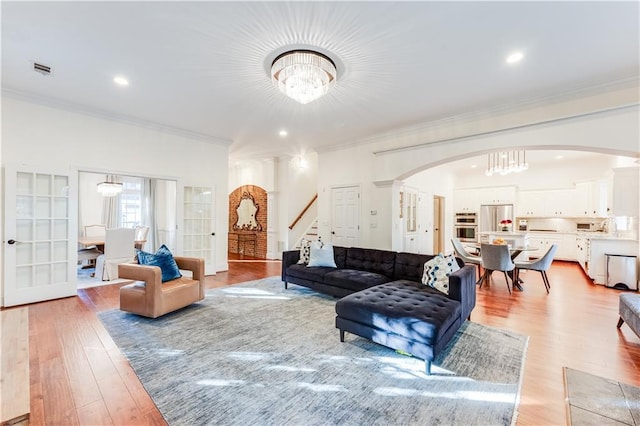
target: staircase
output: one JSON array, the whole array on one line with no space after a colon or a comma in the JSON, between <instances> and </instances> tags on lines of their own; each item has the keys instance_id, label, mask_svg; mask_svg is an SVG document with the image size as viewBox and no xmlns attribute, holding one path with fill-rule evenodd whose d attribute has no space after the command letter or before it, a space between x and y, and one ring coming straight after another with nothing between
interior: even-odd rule
<instances>
[{"instance_id":1,"label":"staircase","mask_svg":"<svg viewBox=\"0 0 640 426\"><path fill-rule=\"evenodd\" d=\"M300 244L303 239L311 241L314 241L318 239L318 221L319 220L315 219L301 238L296 245L295 249L300 249Z\"/></svg>"}]
</instances>

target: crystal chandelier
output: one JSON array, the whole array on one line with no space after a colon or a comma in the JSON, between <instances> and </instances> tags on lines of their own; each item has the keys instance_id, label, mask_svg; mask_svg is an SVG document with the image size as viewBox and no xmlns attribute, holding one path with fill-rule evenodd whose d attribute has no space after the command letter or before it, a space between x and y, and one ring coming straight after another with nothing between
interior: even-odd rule
<instances>
[{"instance_id":1,"label":"crystal chandelier","mask_svg":"<svg viewBox=\"0 0 640 426\"><path fill-rule=\"evenodd\" d=\"M274 59L271 68L272 83L284 94L302 104L306 104L317 99L326 94L336 81L336 67L333 61L325 55L311 50L294 50L283 53Z\"/></svg>"},{"instance_id":2,"label":"crystal chandelier","mask_svg":"<svg viewBox=\"0 0 640 426\"><path fill-rule=\"evenodd\" d=\"M514 172L520 172L528 169L529 166L526 160L525 150L516 150L508 152L496 152L488 154L488 163L485 175L490 176L494 174L505 175Z\"/></svg>"},{"instance_id":3,"label":"crystal chandelier","mask_svg":"<svg viewBox=\"0 0 640 426\"><path fill-rule=\"evenodd\" d=\"M122 192L123 188L123 184L114 182L102 182L97 184L97 190L102 196L107 197L117 196L116 195Z\"/></svg>"}]
</instances>

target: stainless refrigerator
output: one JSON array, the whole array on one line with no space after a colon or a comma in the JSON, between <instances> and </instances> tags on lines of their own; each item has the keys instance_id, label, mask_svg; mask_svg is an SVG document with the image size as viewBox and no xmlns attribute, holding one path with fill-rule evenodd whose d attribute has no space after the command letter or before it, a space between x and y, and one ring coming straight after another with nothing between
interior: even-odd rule
<instances>
[{"instance_id":1,"label":"stainless refrigerator","mask_svg":"<svg viewBox=\"0 0 640 426\"><path fill-rule=\"evenodd\" d=\"M479 217L479 232L489 232L500 231L502 226L500 222L506 219L511 220L510 230L514 230L514 209L512 204L505 204L503 205L481 205Z\"/></svg>"}]
</instances>

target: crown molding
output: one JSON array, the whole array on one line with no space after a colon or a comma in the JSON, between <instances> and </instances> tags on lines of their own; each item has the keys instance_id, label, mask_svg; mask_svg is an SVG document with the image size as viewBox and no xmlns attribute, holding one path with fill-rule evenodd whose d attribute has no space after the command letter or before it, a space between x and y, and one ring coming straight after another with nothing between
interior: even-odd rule
<instances>
[{"instance_id":1,"label":"crown molding","mask_svg":"<svg viewBox=\"0 0 640 426\"><path fill-rule=\"evenodd\" d=\"M335 144L315 148L316 152L321 153L341 150L347 148L387 141L391 138L398 139L405 137L417 136L429 130L453 124L460 126L481 119L487 119L507 113L511 114L559 103L578 100L586 97L598 95L617 90L640 88L640 77L632 75L632 77L571 89L552 95L530 97L515 102L498 104L482 109L475 110L455 115L435 119L373 135L350 142ZM385 150L381 149L377 152L384 152L412 148L399 146ZM461 139L476 136L472 134L459 136L451 139ZM640 104L640 98L633 103L619 106L626 107ZM420 144L422 146L443 141L434 141ZM570 116L578 116L584 115L588 113L577 113Z\"/></svg>"},{"instance_id":2,"label":"crown molding","mask_svg":"<svg viewBox=\"0 0 640 426\"><path fill-rule=\"evenodd\" d=\"M15 99L53 108L81 114L106 120L153 130L160 132L190 139L202 141L228 147L232 144L233 141L226 139L159 123L121 114L114 113L80 104L19 90L3 87L2 90L2 97L6 96Z\"/></svg>"}]
</instances>

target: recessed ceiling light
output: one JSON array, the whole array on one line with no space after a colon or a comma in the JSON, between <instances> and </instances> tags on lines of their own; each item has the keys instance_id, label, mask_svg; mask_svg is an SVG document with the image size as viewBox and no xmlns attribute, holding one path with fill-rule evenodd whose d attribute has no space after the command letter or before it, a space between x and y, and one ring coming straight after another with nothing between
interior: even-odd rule
<instances>
[{"instance_id":1,"label":"recessed ceiling light","mask_svg":"<svg viewBox=\"0 0 640 426\"><path fill-rule=\"evenodd\" d=\"M284 137L286 137L288 134L289 133L285 130L280 130L279 132L279 136Z\"/></svg>"},{"instance_id":2,"label":"recessed ceiling light","mask_svg":"<svg viewBox=\"0 0 640 426\"><path fill-rule=\"evenodd\" d=\"M509 64L514 64L519 62L524 58L524 54L522 52L518 51L511 54L506 58L506 62Z\"/></svg>"},{"instance_id":3,"label":"recessed ceiling light","mask_svg":"<svg viewBox=\"0 0 640 426\"><path fill-rule=\"evenodd\" d=\"M113 80L115 83L121 86L128 86L129 84L128 80L125 78L121 76L115 76Z\"/></svg>"},{"instance_id":4,"label":"recessed ceiling light","mask_svg":"<svg viewBox=\"0 0 640 426\"><path fill-rule=\"evenodd\" d=\"M564 158L563 155L558 155L554 158L557 159L559 159L557 160Z\"/></svg>"},{"instance_id":5,"label":"recessed ceiling light","mask_svg":"<svg viewBox=\"0 0 640 426\"><path fill-rule=\"evenodd\" d=\"M477 168L477 165L475 164L473 164L469 167L473 168Z\"/></svg>"}]
</instances>

